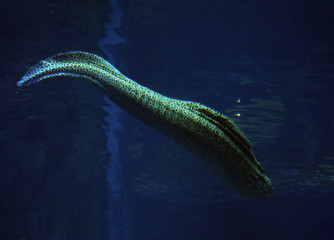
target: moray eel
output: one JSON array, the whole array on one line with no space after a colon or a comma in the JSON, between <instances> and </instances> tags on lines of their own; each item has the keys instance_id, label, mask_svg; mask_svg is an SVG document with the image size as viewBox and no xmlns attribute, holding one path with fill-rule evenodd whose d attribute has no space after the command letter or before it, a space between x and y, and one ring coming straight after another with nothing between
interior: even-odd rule
<instances>
[{"instance_id":1,"label":"moray eel","mask_svg":"<svg viewBox=\"0 0 334 240\"><path fill-rule=\"evenodd\" d=\"M90 80L104 90L110 99L131 114L180 143L200 157L209 166L222 182L243 197L264 199L273 196L273 189L270 179L264 174L264 170L253 154L249 142L241 130L223 114L197 102L178 100L164 96L141 85L126 77L107 61L97 55L79 51L58 54L45 60L41 61L31 68L27 72L17 84L19 86L28 86L49 78L64 76L83 78Z\"/></svg>"}]
</instances>

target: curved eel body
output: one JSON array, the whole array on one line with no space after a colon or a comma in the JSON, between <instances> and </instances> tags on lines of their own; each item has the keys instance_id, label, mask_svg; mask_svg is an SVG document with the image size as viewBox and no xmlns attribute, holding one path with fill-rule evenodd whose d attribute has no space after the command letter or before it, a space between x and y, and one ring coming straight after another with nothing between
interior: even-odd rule
<instances>
[{"instance_id":1,"label":"curved eel body","mask_svg":"<svg viewBox=\"0 0 334 240\"><path fill-rule=\"evenodd\" d=\"M224 115L206 106L196 102L184 101L166 97L143 86L126 77L104 59L94 54L83 52L69 52L56 55L40 62L33 66L17 84L19 86L27 86L48 78L63 76L77 77L87 79L104 89L109 98L129 113L182 144L204 160L211 168L221 181L241 196L249 198L267 198L273 195L273 188L270 180L264 173L263 169L252 153L249 142L240 129Z\"/></svg>"}]
</instances>

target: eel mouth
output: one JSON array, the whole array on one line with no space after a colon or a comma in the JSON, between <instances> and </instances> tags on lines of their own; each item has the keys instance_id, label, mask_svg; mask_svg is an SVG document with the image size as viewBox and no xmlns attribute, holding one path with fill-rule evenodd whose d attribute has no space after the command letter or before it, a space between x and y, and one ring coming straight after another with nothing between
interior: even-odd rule
<instances>
[{"instance_id":1,"label":"eel mouth","mask_svg":"<svg viewBox=\"0 0 334 240\"><path fill-rule=\"evenodd\" d=\"M274 197L275 194L274 189L270 180L270 179L265 176L266 180L266 182L264 186L262 188L263 190L258 194L257 198L262 199L268 199Z\"/></svg>"}]
</instances>

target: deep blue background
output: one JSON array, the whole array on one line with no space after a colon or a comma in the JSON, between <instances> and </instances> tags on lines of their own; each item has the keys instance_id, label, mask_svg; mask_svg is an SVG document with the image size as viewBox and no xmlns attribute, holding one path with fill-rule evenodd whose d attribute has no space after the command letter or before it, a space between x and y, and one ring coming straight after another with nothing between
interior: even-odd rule
<instances>
[{"instance_id":1,"label":"deep blue background","mask_svg":"<svg viewBox=\"0 0 334 240\"><path fill-rule=\"evenodd\" d=\"M0 229L3 239L250 239L333 239L334 135L334 50L333 15L334 3L330 1L250 1L187 0L177 1L151 0L101 1L17 1L0 3L1 59L0 106L1 196ZM236 195L222 185L203 162L179 145L122 111L104 99L101 91L82 80L65 79L43 83L29 89L19 89L14 85L31 65L44 58L69 50L82 50L96 53L108 59L126 75L143 85L170 97L201 102L230 116L249 138L254 153L273 183L276 193L274 198L267 200L247 200Z\"/></svg>"}]
</instances>

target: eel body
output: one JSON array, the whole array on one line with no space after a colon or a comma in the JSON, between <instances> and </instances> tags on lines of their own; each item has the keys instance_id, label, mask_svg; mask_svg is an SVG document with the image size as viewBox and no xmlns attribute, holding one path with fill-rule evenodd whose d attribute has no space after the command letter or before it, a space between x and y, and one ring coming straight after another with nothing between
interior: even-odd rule
<instances>
[{"instance_id":1,"label":"eel body","mask_svg":"<svg viewBox=\"0 0 334 240\"><path fill-rule=\"evenodd\" d=\"M224 183L241 196L248 198L267 198L273 195L273 189L270 179L264 174L264 170L251 151L250 143L238 127L224 115L202 104L195 102L178 100L164 96L141 85L126 77L104 59L94 54L79 51L58 54L45 60L41 61L31 68L27 72L17 84L19 86L27 86L49 78L64 76L76 77L88 79L104 90L110 99L131 114L185 146L205 161L206 163L220 179Z\"/></svg>"}]
</instances>

